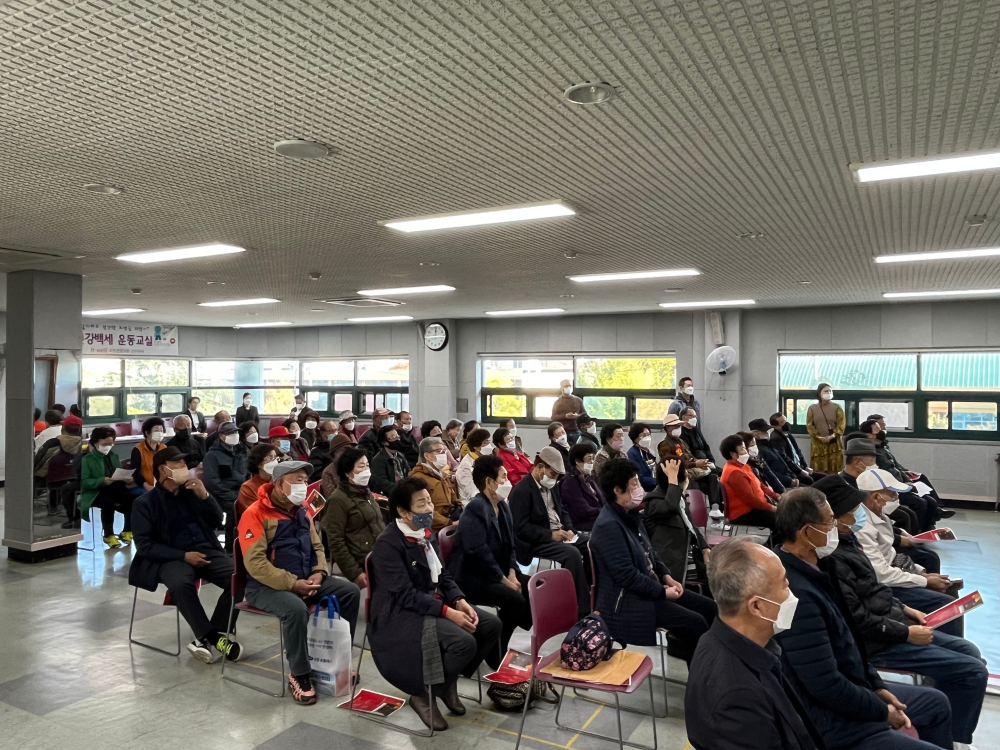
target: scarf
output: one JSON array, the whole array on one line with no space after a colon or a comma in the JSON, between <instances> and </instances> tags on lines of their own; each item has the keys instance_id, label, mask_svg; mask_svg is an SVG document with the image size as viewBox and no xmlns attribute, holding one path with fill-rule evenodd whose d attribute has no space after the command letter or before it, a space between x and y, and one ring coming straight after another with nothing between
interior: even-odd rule
<instances>
[{"instance_id":1,"label":"scarf","mask_svg":"<svg viewBox=\"0 0 1000 750\"><path fill-rule=\"evenodd\" d=\"M423 529L413 530L409 526L402 518L396 518L396 524L404 537L421 546L424 550L429 568L432 582L436 584L438 582L440 573L442 569L442 565L434 550L433 546L430 541L431 533L429 529Z\"/></svg>"},{"instance_id":2,"label":"scarf","mask_svg":"<svg viewBox=\"0 0 1000 750\"><path fill-rule=\"evenodd\" d=\"M437 478L443 479L443 475L442 471L437 468L435 464L429 464L425 462L421 462L420 464L428 473Z\"/></svg>"}]
</instances>

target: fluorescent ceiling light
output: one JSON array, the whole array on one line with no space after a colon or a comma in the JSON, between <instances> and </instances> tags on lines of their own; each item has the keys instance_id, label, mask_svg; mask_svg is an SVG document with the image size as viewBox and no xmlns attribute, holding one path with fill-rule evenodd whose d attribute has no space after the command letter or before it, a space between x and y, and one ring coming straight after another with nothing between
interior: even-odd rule
<instances>
[{"instance_id":1,"label":"fluorescent ceiling light","mask_svg":"<svg viewBox=\"0 0 1000 750\"><path fill-rule=\"evenodd\" d=\"M245 252L244 248L223 244L210 244L206 245L131 253L116 256L118 260L143 264L231 254Z\"/></svg>"},{"instance_id":2,"label":"fluorescent ceiling light","mask_svg":"<svg viewBox=\"0 0 1000 750\"><path fill-rule=\"evenodd\" d=\"M851 164L851 169L855 171L858 181L863 183L887 180L1000 169L1000 152L986 152L969 155L889 162L884 163L879 166L865 166L861 164Z\"/></svg>"},{"instance_id":3,"label":"fluorescent ceiling light","mask_svg":"<svg viewBox=\"0 0 1000 750\"><path fill-rule=\"evenodd\" d=\"M994 248L980 248L900 254L880 255L875 258L876 263L882 264L891 263L940 260L1000 256L1000 247Z\"/></svg>"},{"instance_id":4,"label":"fluorescent ceiling light","mask_svg":"<svg viewBox=\"0 0 1000 750\"><path fill-rule=\"evenodd\" d=\"M721 307L727 307L748 306L755 305L755 300L751 299L738 299L736 300L699 301L693 302L666 302L658 304L662 308L698 308Z\"/></svg>"},{"instance_id":5,"label":"fluorescent ceiling light","mask_svg":"<svg viewBox=\"0 0 1000 750\"><path fill-rule=\"evenodd\" d=\"M264 328L290 326L294 324L292 322L282 321L280 322L254 323L249 323L234 325L233 328Z\"/></svg>"},{"instance_id":6,"label":"fluorescent ceiling light","mask_svg":"<svg viewBox=\"0 0 1000 750\"><path fill-rule=\"evenodd\" d=\"M944 291L940 290L928 291L904 292L888 292L883 294L883 298L890 299L917 298L931 297L954 296L995 295L1000 295L1000 288L988 289L956 290Z\"/></svg>"},{"instance_id":7,"label":"fluorescent ceiling light","mask_svg":"<svg viewBox=\"0 0 1000 750\"><path fill-rule=\"evenodd\" d=\"M213 302L199 303L199 306L214 307L240 306L247 305L254 305L276 303L280 301L272 298L253 298L251 299L219 301Z\"/></svg>"},{"instance_id":8,"label":"fluorescent ceiling light","mask_svg":"<svg viewBox=\"0 0 1000 750\"><path fill-rule=\"evenodd\" d=\"M133 313L143 312L146 310L142 308L115 308L113 309L103 309L87 311L83 311L81 315L88 316L98 316Z\"/></svg>"},{"instance_id":9,"label":"fluorescent ceiling light","mask_svg":"<svg viewBox=\"0 0 1000 750\"><path fill-rule=\"evenodd\" d=\"M353 318L348 318L348 322L359 323L399 322L412 321L414 317L402 315L402 316L365 317Z\"/></svg>"},{"instance_id":10,"label":"fluorescent ceiling light","mask_svg":"<svg viewBox=\"0 0 1000 750\"><path fill-rule=\"evenodd\" d=\"M359 290L357 293L364 296L385 296L428 293L454 291L456 288L448 285L430 285L424 286Z\"/></svg>"},{"instance_id":11,"label":"fluorescent ceiling light","mask_svg":"<svg viewBox=\"0 0 1000 750\"><path fill-rule=\"evenodd\" d=\"M526 316L539 315L558 314L566 311L561 308L539 308L537 309L511 310L493 311L487 311L485 314L489 316Z\"/></svg>"},{"instance_id":12,"label":"fluorescent ceiling light","mask_svg":"<svg viewBox=\"0 0 1000 750\"><path fill-rule=\"evenodd\" d=\"M409 233L422 231L493 224L562 216L574 215L575 211L559 202L538 203L468 212L435 215L380 222L382 226Z\"/></svg>"},{"instance_id":13,"label":"fluorescent ceiling light","mask_svg":"<svg viewBox=\"0 0 1000 750\"><path fill-rule=\"evenodd\" d=\"M701 275L697 269L665 269L663 270L632 272L579 275L570 276L566 277L572 281L584 283L592 282L634 280L670 277L687 277Z\"/></svg>"}]
</instances>

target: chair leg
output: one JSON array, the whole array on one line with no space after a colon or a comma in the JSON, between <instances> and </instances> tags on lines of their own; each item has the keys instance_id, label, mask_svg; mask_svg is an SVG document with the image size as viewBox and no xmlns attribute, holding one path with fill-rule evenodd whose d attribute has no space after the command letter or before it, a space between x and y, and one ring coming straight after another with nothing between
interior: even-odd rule
<instances>
[{"instance_id":1,"label":"chair leg","mask_svg":"<svg viewBox=\"0 0 1000 750\"><path fill-rule=\"evenodd\" d=\"M129 643L136 645L173 657L179 657L181 651L180 634L179 611L174 607L177 618L177 649L173 652L145 643L133 638L132 634L134 625L134 618L138 592L138 587L134 587L135 592L134 595L129 634Z\"/></svg>"},{"instance_id":2,"label":"chair leg","mask_svg":"<svg viewBox=\"0 0 1000 750\"><path fill-rule=\"evenodd\" d=\"M657 741L655 729L655 723L658 716L655 712L652 683L649 683L651 706L651 712L647 713L636 709L621 706L618 693L614 693L615 697L615 707L619 733L618 737L610 736L560 724L559 717L565 694L565 686L562 686L559 707L556 711L555 722L557 727L562 730L606 740L618 742L621 750L626 746L637 748L641 750L657 750ZM623 740L621 728L621 711L627 711L650 717L653 723L654 741L652 746L641 745ZM611 707L611 703L584 698L584 700L605 705Z\"/></svg>"},{"instance_id":3,"label":"chair leg","mask_svg":"<svg viewBox=\"0 0 1000 750\"><path fill-rule=\"evenodd\" d=\"M520 724L515 747L515 750L519 750L519 746L521 741L527 711L533 691L534 676L529 678L529 685L522 712Z\"/></svg>"},{"instance_id":4,"label":"chair leg","mask_svg":"<svg viewBox=\"0 0 1000 750\"><path fill-rule=\"evenodd\" d=\"M279 620L279 655L282 660L281 671L281 693L275 693L247 682L239 680L225 674L226 654L223 652L222 675L222 679L229 682L248 688L272 697L279 698L284 698L286 682L284 668L284 661L283 632L280 625L280 618L274 618ZM235 603L231 604L230 617L229 621L232 621L233 610Z\"/></svg>"},{"instance_id":5,"label":"chair leg","mask_svg":"<svg viewBox=\"0 0 1000 750\"><path fill-rule=\"evenodd\" d=\"M672 680L667 677L666 654L665 644L660 640L661 634L657 631L657 644L660 651L664 701L664 710L662 714L656 713L655 704L652 709L654 718L667 718L669 714L668 681L681 685L686 684L676 680ZM595 704L611 707L611 703L581 694L581 691L589 691L588 689L575 687L573 691L574 697ZM649 715L642 711L626 706L619 709L625 711L642 715ZM654 675L650 675L650 682Z\"/></svg>"},{"instance_id":6,"label":"chair leg","mask_svg":"<svg viewBox=\"0 0 1000 750\"><path fill-rule=\"evenodd\" d=\"M96 526L94 522L94 512L92 507L89 512L89 521L91 528L91 535L92 539L90 548L82 546L77 542L77 551L83 551L92 552L97 549L96 538Z\"/></svg>"}]
</instances>

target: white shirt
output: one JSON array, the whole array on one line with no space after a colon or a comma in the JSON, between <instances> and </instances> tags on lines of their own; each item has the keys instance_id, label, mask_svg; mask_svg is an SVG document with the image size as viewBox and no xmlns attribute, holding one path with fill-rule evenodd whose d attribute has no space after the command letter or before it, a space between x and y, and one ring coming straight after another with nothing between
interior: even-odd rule
<instances>
[{"instance_id":1,"label":"white shirt","mask_svg":"<svg viewBox=\"0 0 1000 750\"><path fill-rule=\"evenodd\" d=\"M460 500L465 507L479 492L472 480L472 471L474 460L471 453L467 453L460 461L456 474L456 478L458 486Z\"/></svg>"},{"instance_id":2,"label":"white shirt","mask_svg":"<svg viewBox=\"0 0 1000 750\"><path fill-rule=\"evenodd\" d=\"M896 586L906 588L926 588L928 579L920 575L906 572L892 564L897 553L893 546L894 536L891 521L881 515L877 515L866 506L862 506L866 513L868 523L855 535L873 566L879 582L887 586ZM914 568L923 571L921 566L914 564Z\"/></svg>"},{"instance_id":3,"label":"white shirt","mask_svg":"<svg viewBox=\"0 0 1000 750\"><path fill-rule=\"evenodd\" d=\"M48 427L41 432L35 439L35 451L37 452L47 440L58 436L62 434L62 426L57 424Z\"/></svg>"}]
</instances>

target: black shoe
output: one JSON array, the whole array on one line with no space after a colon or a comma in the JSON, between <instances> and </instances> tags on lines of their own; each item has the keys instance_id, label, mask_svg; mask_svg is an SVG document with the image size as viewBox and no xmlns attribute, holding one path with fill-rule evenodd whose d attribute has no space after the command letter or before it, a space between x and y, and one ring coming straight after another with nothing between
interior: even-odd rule
<instances>
[{"instance_id":1,"label":"black shoe","mask_svg":"<svg viewBox=\"0 0 1000 750\"><path fill-rule=\"evenodd\" d=\"M64 529L73 529L75 525L73 521L68 521L61 524L61 528Z\"/></svg>"},{"instance_id":2,"label":"black shoe","mask_svg":"<svg viewBox=\"0 0 1000 750\"><path fill-rule=\"evenodd\" d=\"M447 730L448 724L437 708L436 701L432 704L425 698L420 696L410 696L409 701L410 706L426 726L436 731L442 731Z\"/></svg>"},{"instance_id":3,"label":"black shoe","mask_svg":"<svg viewBox=\"0 0 1000 750\"><path fill-rule=\"evenodd\" d=\"M940 509L938 512L938 519L945 519L953 517L957 511L952 510Z\"/></svg>"},{"instance_id":4,"label":"black shoe","mask_svg":"<svg viewBox=\"0 0 1000 750\"><path fill-rule=\"evenodd\" d=\"M457 689L457 680L449 685L444 691L442 698L445 705L452 714L459 716L465 716L466 710L459 697Z\"/></svg>"}]
</instances>

